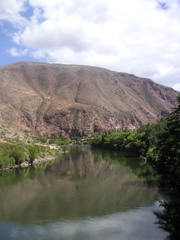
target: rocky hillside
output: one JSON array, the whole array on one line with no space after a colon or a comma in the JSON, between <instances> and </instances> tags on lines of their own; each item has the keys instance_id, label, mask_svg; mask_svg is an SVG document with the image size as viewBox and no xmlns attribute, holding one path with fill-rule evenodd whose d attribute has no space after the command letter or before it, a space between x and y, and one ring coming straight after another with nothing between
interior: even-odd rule
<instances>
[{"instance_id":1,"label":"rocky hillside","mask_svg":"<svg viewBox=\"0 0 180 240\"><path fill-rule=\"evenodd\" d=\"M8 126L21 130L32 131L38 131L43 134L72 136L79 135L90 135L100 131L111 129L124 129L126 128L135 129L147 122L154 122L158 116L171 112L173 107L175 107L176 98L178 93L173 89L154 83L151 79L140 78L130 74L115 72L100 68L87 66L69 65L40 63L20 62L2 67L0 67L0 130L4 129Z\"/></svg>"}]
</instances>

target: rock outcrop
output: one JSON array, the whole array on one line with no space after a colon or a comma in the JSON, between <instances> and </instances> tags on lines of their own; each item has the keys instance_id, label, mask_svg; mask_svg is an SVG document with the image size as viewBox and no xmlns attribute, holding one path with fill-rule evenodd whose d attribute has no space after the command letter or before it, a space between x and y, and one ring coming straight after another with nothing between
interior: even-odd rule
<instances>
[{"instance_id":1,"label":"rock outcrop","mask_svg":"<svg viewBox=\"0 0 180 240\"><path fill-rule=\"evenodd\" d=\"M128 128L135 129L146 123L156 121L157 117L164 115L172 111L176 104L177 92L171 88L160 85L149 79L142 78L129 74L116 72L96 67L72 65L53 64L41 63L20 62L9 65L0 67L0 126L7 124L21 130L32 131L38 131L43 134L71 136L82 135L91 135L95 133L112 129L118 130Z\"/></svg>"}]
</instances>

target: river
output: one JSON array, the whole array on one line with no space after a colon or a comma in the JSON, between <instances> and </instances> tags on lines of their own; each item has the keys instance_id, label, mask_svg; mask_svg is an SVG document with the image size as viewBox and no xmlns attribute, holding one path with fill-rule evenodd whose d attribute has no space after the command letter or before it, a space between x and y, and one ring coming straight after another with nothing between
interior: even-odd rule
<instances>
[{"instance_id":1,"label":"river","mask_svg":"<svg viewBox=\"0 0 180 240\"><path fill-rule=\"evenodd\" d=\"M70 148L68 153L63 154L55 160L37 165L33 167L18 169L14 169L7 172L0 172L0 239L3 240L153 240L164 240L167 234L156 224L157 220L154 212L160 210L159 201L161 197L157 188L153 174L150 167L142 162L137 158L129 157L125 157L116 152L92 149L87 146L76 146Z\"/></svg>"}]
</instances>

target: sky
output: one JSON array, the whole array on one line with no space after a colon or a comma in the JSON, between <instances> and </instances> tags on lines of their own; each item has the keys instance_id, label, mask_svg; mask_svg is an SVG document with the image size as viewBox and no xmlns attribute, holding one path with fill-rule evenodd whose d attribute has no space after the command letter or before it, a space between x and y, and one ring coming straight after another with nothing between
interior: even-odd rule
<instances>
[{"instance_id":1,"label":"sky","mask_svg":"<svg viewBox=\"0 0 180 240\"><path fill-rule=\"evenodd\" d=\"M113 71L130 73L140 77L149 78L162 85L172 87L176 90L180 91L180 0L1 0L0 5L0 66L9 64L20 61L47 62L52 63L75 64L95 66L106 68Z\"/></svg>"}]
</instances>

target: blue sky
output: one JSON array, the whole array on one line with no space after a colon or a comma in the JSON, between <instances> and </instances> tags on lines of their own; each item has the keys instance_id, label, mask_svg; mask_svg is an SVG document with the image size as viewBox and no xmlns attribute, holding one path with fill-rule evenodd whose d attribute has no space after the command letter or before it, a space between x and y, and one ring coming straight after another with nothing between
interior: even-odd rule
<instances>
[{"instance_id":1,"label":"blue sky","mask_svg":"<svg viewBox=\"0 0 180 240\"><path fill-rule=\"evenodd\" d=\"M160 84L171 87L180 91L180 0L90 0L1 0L0 7L0 51L1 55L0 62L0 66L19 61L40 61L53 63L78 64L97 66L120 72L127 72L142 77L147 77Z\"/></svg>"}]
</instances>

